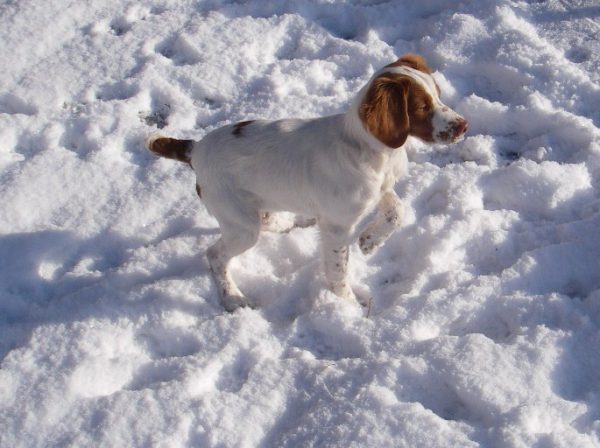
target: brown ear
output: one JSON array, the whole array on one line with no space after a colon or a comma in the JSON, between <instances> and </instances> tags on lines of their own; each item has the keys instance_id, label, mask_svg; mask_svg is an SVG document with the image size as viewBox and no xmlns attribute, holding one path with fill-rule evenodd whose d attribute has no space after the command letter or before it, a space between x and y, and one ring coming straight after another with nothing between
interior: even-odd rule
<instances>
[{"instance_id":1,"label":"brown ear","mask_svg":"<svg viewBox=\"0 0 600 448\"><path fill-rule=\"evenodd\" d=\"M376 138L390 148L397 148L403 145L408 136L410 126L408 113L407 98L410 81L402 76L386 73L373 80L359 109L359 117L368 131Z\"/></svg>"},{"instance_id":2,"label":"brown ear","mask_svg":"<svg viewBox=\"0 0 600 448\"><path fill-rule=\"evenodd\" d=\"M432 72L423 57L412 53L408 53L403 56L395 62L386 66L389 67L407 66L431 75Z\"/></svg>"}]
</instances>

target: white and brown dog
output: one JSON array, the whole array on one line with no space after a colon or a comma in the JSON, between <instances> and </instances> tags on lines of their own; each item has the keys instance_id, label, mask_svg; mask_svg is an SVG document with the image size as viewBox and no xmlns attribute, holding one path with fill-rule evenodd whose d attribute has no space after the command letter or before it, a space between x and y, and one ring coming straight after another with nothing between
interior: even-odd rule
<instances>
[{"instance_id":1,"label":"white and brown dog","mask_svg":"<svg viewBox=\"0 0 600 448\"><path fill-rule=\"evenodd\" d=\"M314 219L320 229L325 273L328 288L343 299L357 300L347 280L348 247L361 231L357 227L366 216L376 209L375 219L359 234L359 247L365 255L380 246L401 222L402 203L394 191L396 180L407 172L407 158L402 146L410 135L431 143L450 143L459 140L467 130L467 121L440 101L439 89L422 57L409 54L377 72L359 93L347 113L313 119L287 119L275 121L246 121L220 128L208 134L199 142L152 136L147 141L148 149L158 155L189 163L196 173L196 191L220 225L221 238L208 249L207 257L225 308L230 311L240 306L253 305L237 287L228 270L230 260L253 246L257 241L260 230L289 231L275 212L286 211Z\"/></svg>"}]
</instances>

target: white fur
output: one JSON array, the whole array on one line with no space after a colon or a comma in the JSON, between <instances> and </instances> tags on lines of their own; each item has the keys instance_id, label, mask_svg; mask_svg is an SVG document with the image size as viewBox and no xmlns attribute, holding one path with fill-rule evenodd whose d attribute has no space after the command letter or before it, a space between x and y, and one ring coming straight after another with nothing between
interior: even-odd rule
<instances>
[{"instance_id":1,"label":"white fur","mask_svg":"<svg viewBox=\"0 0 600 448\"><path fill-rule=\"evenodd\" d=\"M348 113L307 120L291 119L276 121L256 121L244 126L229 125L211 132L201 141L194 144L191 154L191 164L195 171L205 206L219 221L222 237L207 253L225 307L230 311L241 305L252 305L251 301L242 295L228 272L229 260L256 244L260 228L290 228L284 225L274 225L272 212L285 211L315 218L321 232L325 273L328 288L345 299L356 300L347 278L348 245L357 239L357 225L375 209L379 209L374 222L361 234L361 248L366 254L382 243L400 223L401 203L393 189L398 178L407 172L407 157L403 148L388 148L366 130L357 114L368 85L359 92ZM384 70L407 74L426 86L439 108L443 107L430 76L415 70L395 67Z\"/></svg>"}]
</instances>

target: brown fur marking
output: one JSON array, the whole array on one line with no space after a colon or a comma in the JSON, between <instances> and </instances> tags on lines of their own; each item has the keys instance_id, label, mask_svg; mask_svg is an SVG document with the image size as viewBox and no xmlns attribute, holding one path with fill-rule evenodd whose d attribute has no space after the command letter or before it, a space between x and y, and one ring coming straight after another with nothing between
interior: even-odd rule
<instances>
[{"instance_id":1,"label":"brown fur marking","mask_svg":"<svg viewBox=\"0 0 600 448\"><path fill-rule=\"evenodd\" d=\"M196 192L198 196L201 199L202 198L201 193L201 187L197 184L195 184L195 186Z\"/></svg>"},{"instance_id":2,"label":"brown fur marking","mask_svg":"<svg viewBox=\"0 0 600 448\"><path fill-rule=\"evenodd\" d=\"M395 62L386 66L387 67L391 67L406 66L423 72L429 74L433 73L428 66L424 58L416 54L408 53L400 58Z\"/></svg>"},{"instance_id":3,"label":"brown fur marking","mask_svg":"<svg viewBox=\"0 0 600 448\"><path fill-rule=\"evenodd\" d=\"M400 147L410 134L429 142L433 140L433 126L432 121L433 101L429 94L417 83L408 76L390 73L384 73L375 79L367 92L359 110L359 116L371 134L383 143L392 148Z\"/></svg>"},{"instance_id":4,"label":"brown fur marking","mask_svg":"<svg viewBox=\"0 0 600 448\"><path fill-rule=\"evenodd\" d=\"M149 149L152 152L163 157L176 160L190 164L191 160L190 154L193 146L193 140L180 140L172 138L162 137L156 139L150 144Z\"/></svg>"},{"instance_id":5,"label":"brown fur marking","mask_svg":"<svg viewBox=\"0 0 600 448\"><path fill-rule=\"evenodd\" d=\"M433 73L427 64L425 60L422 56L411 53L407 53L395 62L387 65L386 67L393 67L406 66L423 72L429 74ZM438 96L441 94L439 86L434 81Z\"/></svg>"},{"instance_id":6,"label":"brown fur marking","mask_svg":"<svg viewBox=\"0 0 600 448\"><path fill-rule=\"evenodd\" d=\"M394 148L400 147L407 139L410 127L407 104L409 81L406 77L385 73L374 80L369 88L359 109L359 115L369 132L380 141L389 147Z\"/></svg>"},{"instance_id":7,"label":"brown fur marking","mask_svg":"<svg viewBox=\"0 0 600 448\"><path fill-rule=\"evenodd\" d=\"M232 134L238 138L242 136L242 129L246 126L254 122L254 120L250 120L246 121L243 121L238 123L233 126L233 129Z\"/></svg>"}]
</instances>

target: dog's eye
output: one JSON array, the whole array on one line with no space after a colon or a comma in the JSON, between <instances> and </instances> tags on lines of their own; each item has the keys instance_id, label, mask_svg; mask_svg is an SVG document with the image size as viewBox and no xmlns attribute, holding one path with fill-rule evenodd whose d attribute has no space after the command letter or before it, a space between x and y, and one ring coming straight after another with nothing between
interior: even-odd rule
<instances>
[{"instance_id":1,"label":"dog's eye","mask_svg":"<svg viewBox=\"0 0 600 448\"><path fill-rule=\"evenodd\" d=\"M431 109L431 108L428 104L424 103L421 103L416 106L417 111L424 113L428 113Z\"/></svg>"}]
</instances>

